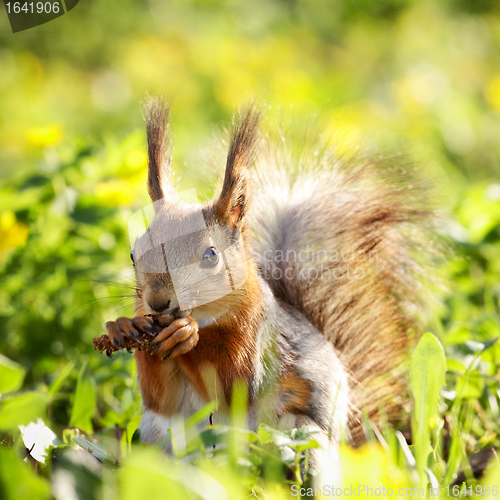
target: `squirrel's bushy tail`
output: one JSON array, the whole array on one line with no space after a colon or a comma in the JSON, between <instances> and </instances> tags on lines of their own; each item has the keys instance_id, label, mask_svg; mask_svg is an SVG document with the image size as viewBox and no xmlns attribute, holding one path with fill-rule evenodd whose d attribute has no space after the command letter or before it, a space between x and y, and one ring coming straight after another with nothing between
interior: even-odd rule
<instances>
[{"instance_id":1,"label":"squirrel's bushy tail","mask_svg":"<svg viewBox=\"0 0 500 500\"><path fill-rule=\"evenodd\" d=\"M428 192L420 183L411 165L401 157L386 158L361 156L349 159L337 159L326 147L310 146L294 155L282 137L277 142L264 137L254 172L253 198L250 219L253 251L263 275L277 296L302 312L334 344L351 375L354 400L349 424L352 440L356 444L364 440L361 409L376 423L384 412L389 422L400 418L402 407L409 400L404 371L400 369L419 332L417 317L421 305L426 256L434 253L429 231L434 217L428 201Z\"/></svg>"}]
</instances>

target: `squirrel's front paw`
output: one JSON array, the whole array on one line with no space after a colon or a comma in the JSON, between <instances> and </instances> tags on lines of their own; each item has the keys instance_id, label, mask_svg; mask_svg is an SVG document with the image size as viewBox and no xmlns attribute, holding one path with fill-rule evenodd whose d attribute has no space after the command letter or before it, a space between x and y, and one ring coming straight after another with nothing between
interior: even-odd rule
<instances>
[{"instance_id":1,"label":"squirrel's front paw","mask_svg":"<svg viewBox=\"0 0 500 500\"><path fill-rule=\"evenodd\" d=\"M190 315L188 317L177 319L172 322L158 334L154 342L149 348L151 354L157 354L161 356L163 360L169 359L180 355L186 353L192 349L197 345L199 339L198 330L198 323ZM160 316L156 318L161 325L163 317Z\"/></svg>"},{"instance_id":2,"label":"squirrel's front paw","mask_svg":"<svg viewBox=\"0 0 500 500\"><path fill-rule=\"evenodd\" d=\"M132 319L124 317L120 317L115 321L111 321L106 323L109 339L119 350L127 347L129 338L138 341L141 332L144 332L152 336L154 336L153 332L154 324L150 318L142 317L137 317Z\"/></svg>"}]
</instances>

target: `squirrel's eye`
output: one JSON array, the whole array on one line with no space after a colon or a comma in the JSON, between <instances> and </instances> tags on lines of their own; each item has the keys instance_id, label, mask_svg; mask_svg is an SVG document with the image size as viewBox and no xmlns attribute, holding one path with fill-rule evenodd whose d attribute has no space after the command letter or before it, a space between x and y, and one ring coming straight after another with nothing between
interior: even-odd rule
<instances>
[{"instance_id":1,"label":"squirrel's eye","mask_svg":"<svg viewBox=\"0 0 500 500\"><path fill-rule=\"evenodd\" d=\"M135 257L134 249L133 247L130 253L130 257L134 267L136 266Z\"/></svg>"},{"instance_id":2,"label":"squirrel's eye","mask_svg":"<svg viewBox=\"0 0 500 500\"><path fill-rule=\"evenodd\" d=\"M219 254L218 250L214 247L209 247L206 251L204 255L204 260L206 260L210 265L215 266L219 261Z\"/></svg>"}]
</instances>

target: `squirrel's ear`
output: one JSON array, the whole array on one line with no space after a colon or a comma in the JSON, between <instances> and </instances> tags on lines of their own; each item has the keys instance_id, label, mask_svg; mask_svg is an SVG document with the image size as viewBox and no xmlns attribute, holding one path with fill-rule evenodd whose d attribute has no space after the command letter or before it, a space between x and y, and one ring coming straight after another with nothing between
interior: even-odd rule
<instances>
[{"instance_id":1,"label":"squirrel's ear","mask_svg":"<svg viewBox=\"0 0 500 500\"><path fill-rule=\"evenodd\" d=\"M231 227L239 227L249 207L249 169L254 162L258 137L258 125L261 114L251 105L249 108L239 114L239 118L234 118L230 136L229 148L224 179L221 194L214 207L216 214Z\"/></svg>"},{"instance_id":2,"label":"squirrel's ear","mask_svg":"<svg viewBox=\"0 0 500 500\"><path fill-rule=\"evenodd\" d=\"M172 190L171 183L171 163L172 159L171 138L169 122L171 105L162 97L148 97L146 102L145 111L146 127L147 131L148 153L149 162L148 167L148 191L153 202L157 201L165 197Z\"/></svg>"}]
</instances>

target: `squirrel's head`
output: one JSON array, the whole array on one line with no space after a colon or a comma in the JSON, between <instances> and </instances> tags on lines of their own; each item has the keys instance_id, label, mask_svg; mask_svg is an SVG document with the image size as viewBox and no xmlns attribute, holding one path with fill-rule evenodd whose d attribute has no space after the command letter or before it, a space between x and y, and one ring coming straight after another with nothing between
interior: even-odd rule
<instances>
[{"instance_id":1,"label":"squirrel's head","mask_svg":"<svg viewBox=\"0 0 500 500\"><path fill-rule=\"evenodd\" d=\"M257 139L258 113L251 108L240 114L238 119L233 120L224 180L220 194L213 200L202 205L180 201L171 182L171 153L169 127L170 106L157 97L147 102L146 115L149 160L148 175L148 188L153 204L149 207L151 215L144 210L137 214L139 218L145 218L147 230L135 242L131 255L136 270L138 299L142 310L150 314L164 314L176 309L185 310L194 308L193 316L203 328L245 299L246 283L251 265L246 256L246 245L244 237L245 217L249 207L249 169L253 161Z\"/></svg>"}]
</instances>

